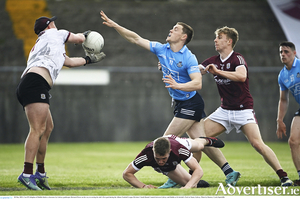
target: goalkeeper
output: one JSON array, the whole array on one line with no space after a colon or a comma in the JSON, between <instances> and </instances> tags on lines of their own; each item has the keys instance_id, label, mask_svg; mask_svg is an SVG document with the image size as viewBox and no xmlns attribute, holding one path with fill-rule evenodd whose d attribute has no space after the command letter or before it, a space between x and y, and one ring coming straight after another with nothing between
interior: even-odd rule
<instances>
[{"instance_id":1,"label":"goalkeeper","mask_svg":"<svg viewBox=\"0 0 300 199\"><path fill-rule=\"evenodd\" d=\"M105 54L103 52L96 54L91 54L85 51L86 57L77 57L71 58L66 55L65 44L67 42L78 44L83 43L88 36L89 32L75 34L65 30L58 30L54 22L55 16L51 18L41 17L37 19L34 26L34 30L38 38L29 55L26 68L21 76L21 79L16 91L17 97L25 112L29 124L30 130L25 143L25 153L24 170L18 178L19 182L31 190L51 189L47 180L44 164L48 140L53 128L53 121L49 107L50 96L49 92L53 85L63 65L70 68L98 62L105 58ZM35 158L36 160L36 171L33 176L33 164Z\"/></svg>"}]
</instances>

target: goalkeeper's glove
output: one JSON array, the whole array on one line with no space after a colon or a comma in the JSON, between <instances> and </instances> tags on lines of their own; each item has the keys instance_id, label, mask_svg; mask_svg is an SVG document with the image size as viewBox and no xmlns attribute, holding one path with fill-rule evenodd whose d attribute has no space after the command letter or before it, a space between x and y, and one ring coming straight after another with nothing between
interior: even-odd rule
<instances>
[{"instance_id":1,"label":"goalkeeper's glove","mask_svg":"<svg viewBox=\"0 0 300 199\"><path fill-rule=\"evenodd\" d=\"M99 62L103 60L106 56L105 53L102 52L98 53L90 53L86 52L86 57L83 58L86 60L86 64L84 65L89 64Z\"/></svg>"},{"instance_id":2,"label":"goalkeeper's glove","mask_svg":"<svg viewBox=\"0 0 300 199\"><path fill-rule=\"evenodd\" d=\"M83 34L85 37L86 39L89 34L90 34L91 30L86 30L88 31L83 32Z\"/></svg>"}]
</instances>

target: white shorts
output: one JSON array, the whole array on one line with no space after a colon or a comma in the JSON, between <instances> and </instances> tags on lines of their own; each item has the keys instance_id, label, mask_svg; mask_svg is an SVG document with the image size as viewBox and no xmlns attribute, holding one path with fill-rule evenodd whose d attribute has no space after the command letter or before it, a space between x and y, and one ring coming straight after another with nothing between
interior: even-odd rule
<instances>
[{"instance_id":1,"label":"white shorts","mask_svg":"<svg viewBox=\"0 0 300 199\"><path fill-rule=\"evenodd\" d=\"M227 110L220 107L218 109L208 116L209 119L222 125L226 128L226 133L228 134L234 128L235 128L237 133L241 133L241 127L249 123L256 123L257 125L257 119L256 121L255 113L253 109L237 110Z\"/></svg>"},{"instance_id":2,"label":"white shorts","mask_svg":"<svg viewBox=\"0 0 300 199\"><path fill-rule=\"evenodd\" d=\"M178 137L174 135L168 135L163 137L171 137L177 141L182 145L184 146L189 150L191 149L192 145L191 140L188 138L183 137L182 139L182 137Z\"/></svg>"}]
</instances>

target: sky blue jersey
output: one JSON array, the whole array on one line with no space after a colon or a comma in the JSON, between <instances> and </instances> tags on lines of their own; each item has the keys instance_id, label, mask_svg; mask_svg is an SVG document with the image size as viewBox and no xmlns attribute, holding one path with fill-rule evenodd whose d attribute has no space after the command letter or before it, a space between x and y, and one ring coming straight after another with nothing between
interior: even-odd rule
<instances>
[{"instance_id":1,"label":"sky blue jersey","mask_svg":"<svg viewBox=\"0 0 300 199\"><path fill-rule=\"evenodd\" d=\"M287 70L286 65L280 72L278 78L278 82L281 90L290 90L290 91L295 98L298 104L300 105L300 59L295 58L292 66L291 70Z\"/></svg>"},{"instance_id":2,"label":"sky blue jersey","mask_svg":"<svg viewBox=\"0 0 300 199\"><path fill-rule=\"evenodd\" d=\"M200 70L198 66L198 62L196 56L185 46L178 52L173 52L170 47L170 43L163 44L156 42L150 42L150 51L154 53L158 58L160 62L162 67L163 77L171 74L172 78L178 83L185 83L191 81L189 74L196 73L200 73ZM196 91L189 92L168 88L168 92L173 99L183 101L187 100L193 97L196 93Z\"/></svg>"}]
</instances>

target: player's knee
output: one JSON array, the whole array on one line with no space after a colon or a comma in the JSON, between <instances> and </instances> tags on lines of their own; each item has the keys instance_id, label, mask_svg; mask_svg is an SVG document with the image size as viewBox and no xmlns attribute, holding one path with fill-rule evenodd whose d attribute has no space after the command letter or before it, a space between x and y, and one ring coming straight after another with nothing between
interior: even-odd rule
<instances>
[{"instance_id":1,"label":"player's knee","mask_svg":"<svg viewBox=\"0 0 300 199\"><path fill-rule=\"evenodd\" d=\"M48 124L46 130L47 133L48 131L50 135L52 131L53 131L54 127L54 126L53 122L52 122Z\"/></svg>"},{"instance_id":2,"label":"player's knee","mask_svg":"<svg viewBox=\"0 0 300 199\"><path fill-rule=\"evenodd\" d=\"M292 148L300 145L300 140L299 139L295 139L295 138L291 136L288 141L290 148Z\"/></svg>"},{"instance_id":3,"label":"player's knee","mask_svg":"<svg viewBox=\"0 0 300 199\"><path fill-rule=\"evenodd\" d=\"M30 127L30 134L33 135L40 137L44 134L46 130L46 126L44 125L37 127Z\"/></svg>"},{"instance_id":4,"label":"player's knee","mask_svg":"<svg viewBox=\"0 0 300 199\"><path fill-rule=\"evenodd\" d=\"M265 144L260 142L252 142L251 144L254 149L261 154L262 154Z\"/></svg>"}]
</instances>

